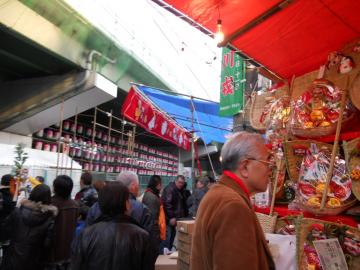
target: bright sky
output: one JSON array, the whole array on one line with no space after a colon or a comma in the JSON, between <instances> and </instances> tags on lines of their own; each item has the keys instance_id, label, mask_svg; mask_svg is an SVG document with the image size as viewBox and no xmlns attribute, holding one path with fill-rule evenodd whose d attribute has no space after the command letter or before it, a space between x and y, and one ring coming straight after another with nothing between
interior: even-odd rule
<instances>
[{"instance_id":1,"label":"bright sky","mask_svg":"<svg viewBox=\"0 0 360 270\"><path fill-rule=\"evenodd\" d=\"M115 0L65 0L83 16L108 35L122 47L153 70L162 80L167 82L175 91L219 102L221 62L221 49L217 48L214 40L166 10L149 0L133 0L129 1Z\"/></svg>"}]
</instances>

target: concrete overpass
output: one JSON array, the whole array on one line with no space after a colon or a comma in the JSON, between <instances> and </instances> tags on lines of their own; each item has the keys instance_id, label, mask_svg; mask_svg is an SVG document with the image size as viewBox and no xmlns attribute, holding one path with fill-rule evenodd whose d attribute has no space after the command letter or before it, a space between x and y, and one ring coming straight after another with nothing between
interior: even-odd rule
<instances>
[{"instance_id":1,"label":"concrete overpass","mask_svg":"<svg viewBox=\"0 0 360 270\"><path fill-rule=\"evenodd\" d=\"M61 0L46 1L42 0L0 0L0 130L6 130L24 135L28 132L34 132L37 127L51 125L54 118L40 117L40 113L58 105L63 100L69 100L82 93L89 91L93 84L85 81L85 70L92 69L92 77L97 76L103 77L121 89L127 90L131 81L163 88L172 89L160 76L153 71L140 59L130 54L128 49L119 47L114 41L92 25L69 6ZM83 100L89 106L83 106L83 110L109 100L111 96L95 99L93 95L89 95L88 100ZM41 119L42 125L29 129L30 122L26 119L36 120ZM26 128L13 127L22 120ZM80 82L83 78L84 82L80 86Z\"/></svg>"}]
</instances>

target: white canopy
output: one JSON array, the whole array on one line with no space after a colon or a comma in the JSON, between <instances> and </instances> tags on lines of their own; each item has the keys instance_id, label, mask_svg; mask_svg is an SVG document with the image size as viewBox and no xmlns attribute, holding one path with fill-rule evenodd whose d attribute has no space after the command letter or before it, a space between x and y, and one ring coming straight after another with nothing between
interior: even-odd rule
<instances>
[{"instance_id":1,"label":"white canopy","mask_svg":"<svg viewBox=\"0 0 360 270\"><path fill-rule=\"evenodd\" d=\"M30 167L56 168L57 164L57 160L58 156L57 153L39 150L28 148L24 148L24 152L28 153L28 158L23 166ZM15 151L15 145L4 144L0 144L0 165L10 166L14 165ZM59 158L59 167L66 169L71 169L71 162L72 162L72 169L78 170L82 169L81 165L77 162L73 160L73 163L72 158L65 154L60 153Z\"/></svg>"}]
</instances>

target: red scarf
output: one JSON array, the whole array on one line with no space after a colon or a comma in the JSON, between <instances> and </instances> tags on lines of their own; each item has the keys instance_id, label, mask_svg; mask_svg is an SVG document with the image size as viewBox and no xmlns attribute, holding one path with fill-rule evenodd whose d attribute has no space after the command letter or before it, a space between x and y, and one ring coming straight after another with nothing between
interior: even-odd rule
<instances>
[{"instance_id":1,"label":"red scarf","mask_svg":"<svg viewBox=\"0 0 360 270\"><path fill-rule=\"evenodd\" d=\"M245 192L249 199L250 199L250 193L248 189L245 185L243 181L244 180L241 180L238 176L231 172L227 170L226 170L222 173L227 176L237 183L241 189Z\"/></svg>"}]
</instances>

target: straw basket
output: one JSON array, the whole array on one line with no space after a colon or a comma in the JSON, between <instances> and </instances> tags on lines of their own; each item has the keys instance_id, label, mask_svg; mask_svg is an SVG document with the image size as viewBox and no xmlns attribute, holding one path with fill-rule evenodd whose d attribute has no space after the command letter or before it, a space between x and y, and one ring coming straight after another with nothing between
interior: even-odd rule
<instances>
[{"instance_id":1,"label":"straw basket","mask_svg":"<svg viewBox=\"0 0 360 270\"><path fill-rule=\"evenodd\" d=\"M264 233L273 233L275 229L277 218L277 213L274 213L275 201L278 183L279 177L281 173L281 168L283 168L283 160L278 159L276 162L277 168L275 172L274 170L273 187L272 192L272 196L269 215L267 215L260 213L256 213L257 217L262 228Z\"/></svg>"},{"instance_id":2,"label":"straw basket","mask_svg":"<svg viewBox=\"0 0 360 270\"><path fill-rule=\"evenodd\" d=\"M273 97L276 99L286 96L289 96L289 88L287 84L285 84L285 85L281 87L274 91L270 91L261 93L261 94L258 92L254 92L251 98L250 117L250 123L253 128L260 131L265 131L266 127L264 123L260 122L260 119L262 114L264 110L264 108L267 103L266 99Z\"/></svg>"},{"instance_id":3,"label":"straw basket","mask_svg":"<svg viewBox=\"0 0 360 270\"><path fill-rule=\"evenodd\" d=\"M330 135L335 134L337 123L333 123L328 126L324 127L305 128L302 124L291 125L289 122L288 129L294 135L298 137L305 138L317 138ZM306 91L310 89L313 84L313 82L317 77L319 73L318 70L311 72L304 75L295 79L293 84L292 89L291 101L295 101ZM347 89L347 81L349 78L350 82L355 78L354 71L347 75L339 74L338 75L337 71L330 70L325 73L324 79L331 81L335 85L341 89ZM350 115L343 119L343 123L350 121L354 115ZM291 114L290 119L294 117ZM292 114L295 112L292 110Z\"/></svg>"},{"instance_id":4,"label":"straw basket","mask_svg":"<svg viewBox=\"0 0 360 270\"><path fill-rule=\"evenodd\" d=\"M256 212L257 217L262 228L264 233L274 233L275 228L277 219L277 214L272 215L268 215Z\"/></svg>"},{"instance_id":5,"label":"straw basket","mask_svg":"<svg viewBox=\"0 0 360 270\"><path fill-rule=\"evenodd\" d=\"M295 78L292 86L291 99L292 101L296 100L306 91L310 88L313 82L318 76L319 71L317 70L311 72Z\"/></svg>"},{"instance_id":6,"label":"straw basket","mask_svg":"<svg viewBox=\"0 0 360 270\"><path fill-rule=\"evenodd\" d=\"M280 230L286 226L287 226L291 225L295 227L297 222L297 219L301 218L301 216L291 215L283 217L277 219L275 229L275 233L279 233Z\"/></svg>"},{"instance_id":7,"label":"straw basket","mask_svg":"<svg viewBox=\"0 0 360 270\"><path fill-rule=\"evenodd\" d=\"M304 243L306 242L309 231L312 224L320 224L318 223L339 227L344 227L344 225L339 223L327 222L320 220L308 218L300 218L297 223L297 265L298 265L297 269L302 270L308 270L306 263L306 256L304 250ZM360 270L360 256L354 257L356 256L351 256L351 262L349 266L349 270ZM360 231L355 228L349 227L346 229L354 234L356 238L360 238ZM351 255L347 255L348 258Z\"/></svg>"},{"instance_id":8,"label":"straw basket","mask_svg":"<svg viewBox=\"0 0 360 270\"><path fill-rule=\"evenodd\" d=\"M335 134L337 126L337 122L333 123L326 127L305 128L301 126L294 126L290 127L292 134L298 137L305 138L313 139L331 135ZM342 121L342 125L352 120L354 116L354 114L353 114L346 118Z\"/></svg>"},{"instance_id":9,"label":"straw basket","mask_svg":"<svg viewBox=\"0 0 360 270\"><path fill-rule=\"evenodd\" d=\"M360 137L349 142L344 142L343 145L348 171L351 172L355 167L360 165L360 156L358 155L354 155L354 152L357 148L360 143ZM360 199L360 181L352 181L352 191L355 196L359 201Z\"/></svg>"},{"instance_id":10,"label":"straw basket","mask_svg":"<svg viewBox=\"0 0 360 270\"><path fill-rule=\"evenodd\" d=\"M332 145L319 142L310 140L296 140L292 141L289 141L285 142L284 147L285 145L285 157L287 170L290 178L293 182L297 182L299 177L299 172L301 165L301 163L303 159L307 149L309 149L311 143L315 143L319 149L323 147L327 148L331 153L331 151L333 146Z\"/></svg>"},{"instance_id":11,"label":"straw basket","mask_svg":"<svg viewBox=\"0 0 360 270\"><path fill-rule=\"evenodd\" d=\"M356 199L354 198L347 201L347 202L343 204L339 207L331 207L331 208L326 206L322 209L319 208L321 207L317 207L311 206L305 203L299 202L299 204L300 208L306 212L311 213L318 216L325 216L334 215L338 215L346 210L352 206L356 203Z\"/></svg>"}]
</instances>

